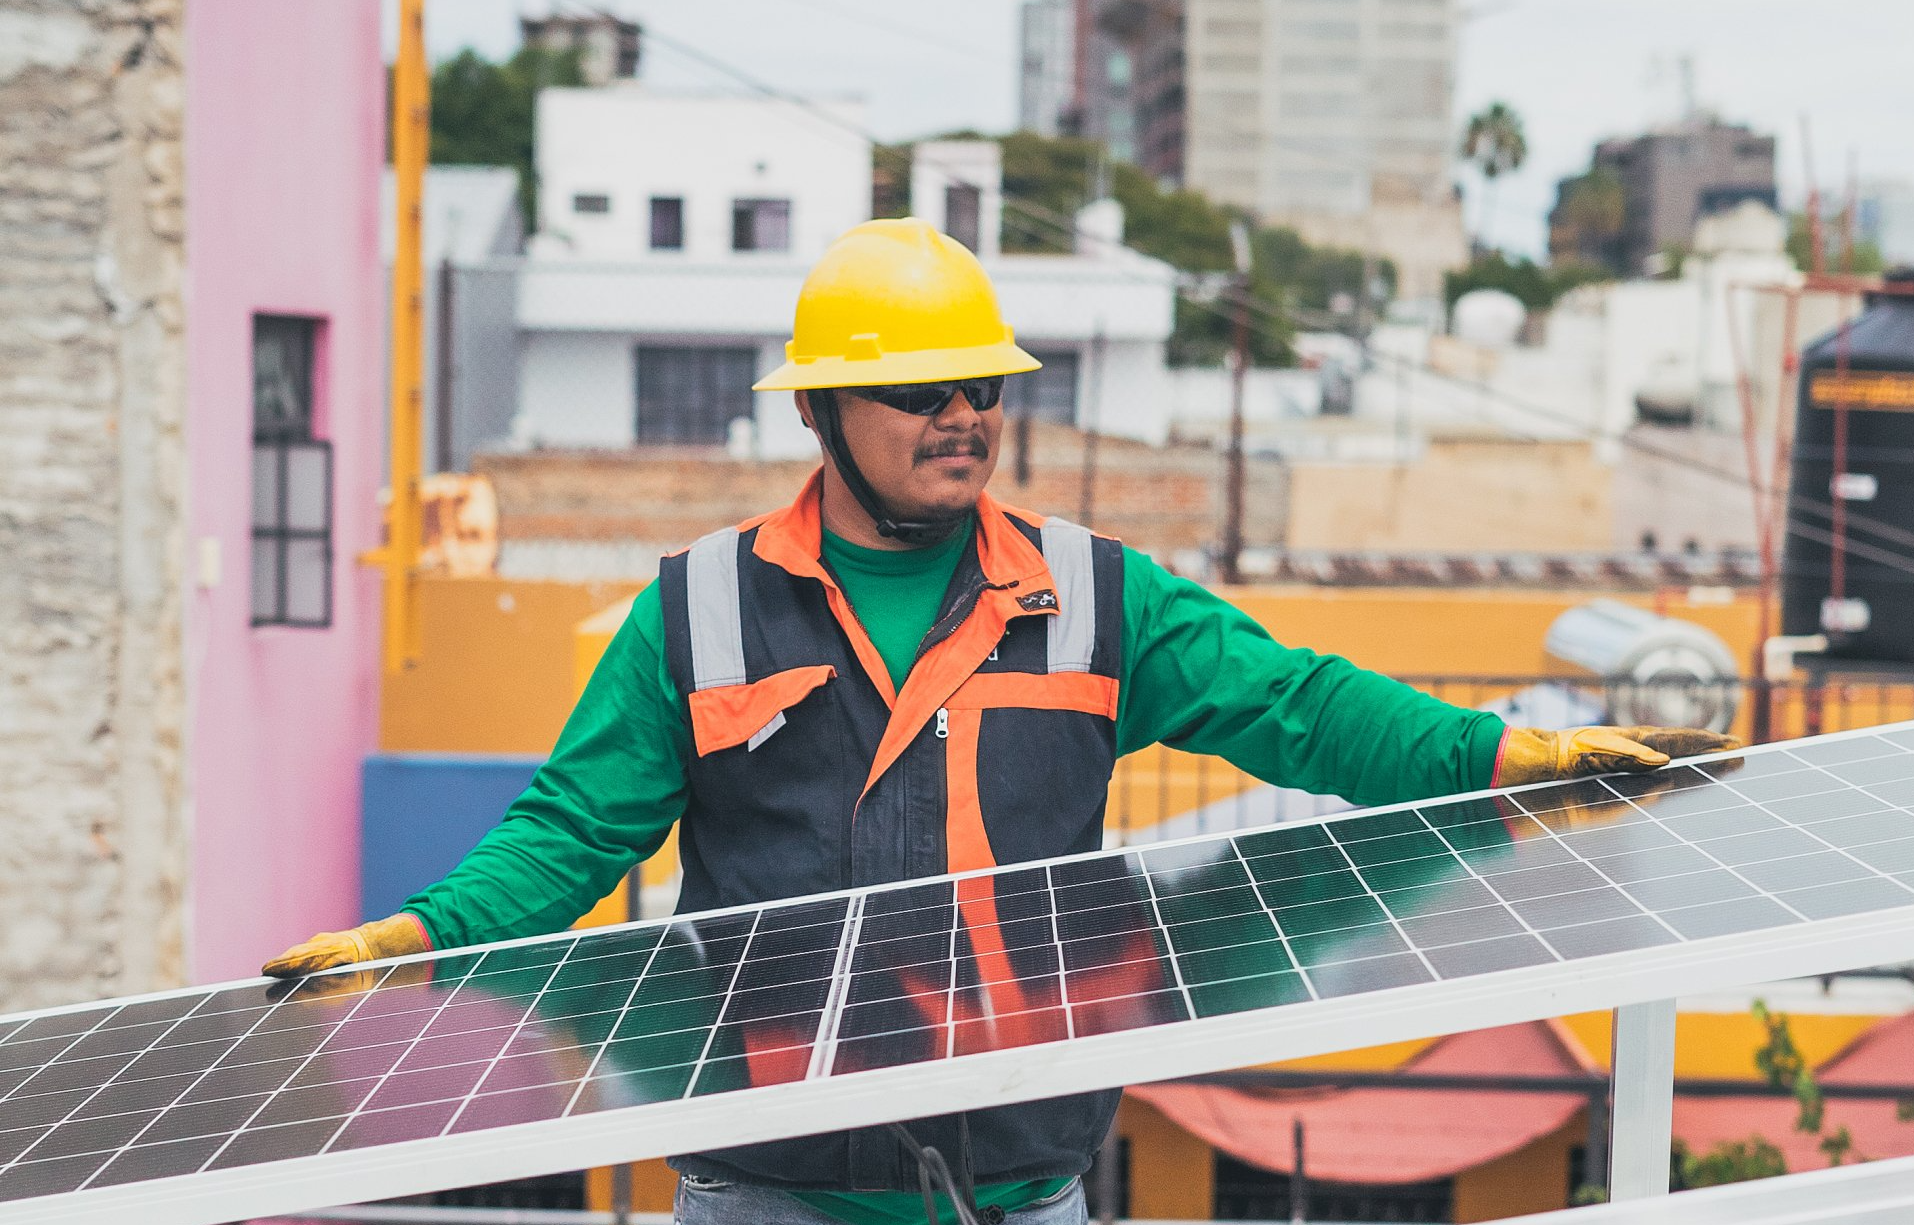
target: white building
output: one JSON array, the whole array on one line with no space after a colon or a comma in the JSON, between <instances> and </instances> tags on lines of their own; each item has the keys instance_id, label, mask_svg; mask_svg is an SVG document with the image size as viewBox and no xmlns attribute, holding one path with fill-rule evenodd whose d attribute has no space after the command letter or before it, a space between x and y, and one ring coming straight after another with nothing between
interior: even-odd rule
<instances>
[{"instance_id":1,"label":"white building","mask_svg":"<svg viewBox=\"0 0 1914 1225\"><path fill-rule=\"evenodd\" d=\"M543 215L521 275L518 318L521 360L514 441L525 446L616 447L653 443L728 444L737 452L770 458L814 451L786 393L751 393L753 379L781 361L801 280L831 240L871 215L871 147L861 136L862 105L850 100L824 100L808 106L757 98L663 94L631 86L605 90L549 90L539 96L538 139ZM1011 327L1046 368L1012 381L1006 405L1154 442L1168 436L1170 417L1163 349L1172 326L1174 271L1165 264L1106 247L1073 256L1000 255L1002 196L997 147L991 142L938 142L922 147L911 185L914 211L971 242L989 268Z\"/></svg>"}]
</instances>

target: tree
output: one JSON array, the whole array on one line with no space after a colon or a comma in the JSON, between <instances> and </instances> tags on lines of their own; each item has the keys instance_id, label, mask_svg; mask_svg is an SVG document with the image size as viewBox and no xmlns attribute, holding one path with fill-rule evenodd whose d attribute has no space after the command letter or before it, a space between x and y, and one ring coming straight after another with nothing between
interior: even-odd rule
<instances>
[{"instance_id":1,"label":"tree","mask_svg":"<svg viewBox=\"0 0 1914 1225\"><path fill-rule=\"evenodd\" d=\"M578 51L525 46L503 63L493 63L469 48L435 66L431 88L431 161L436 164L470 164L511 166L518 172L520 201L527 229L537 228L537 186L535 156L535 110L537 93L546 87L583 85Z\"/></svg>"},{"instance_id":2,"label":"tree","mask_svg":"<svg viewBox=\"0 0 1914 1225\"><path fill-rule=\"evenodd\" d=\"M1444 301L1451 310L1462 295L1473 290L1487 288L1505 291L1517 298L1530 313L1549 310L1565 293L1578 285L1612 279L1607 268L1572 263L1559 267L1544 267L1525 257L1512 260L1500 251L1492 251L1477 257L1464 269L1444 274Z\"/></svg>"},{"instance_id":3,"label":"tree","mask_svg":"<svg viewBox=\"0 0 1914 1225\"><path fill-rule=\"evenodd\" d=\"M1489 231L1494 212L1493 205L1497 181L1502 174L1515 171L1525 162L1527 153L1526 140L1520 115L1504 102L1496 101L1468 120L1460 151L1463 157L1474 164L1487 181L1488 189L1480 225L1484 234Z\"/></svg>"},{"instance_id":4,"label":"tree","mask_svg":"<svg viewBox=\"0 0 1914 1225\"><path fill-rule=\"evenodd\" d=\"M1624 185L1613 169L1599 165L1585 174L1562 182L1558 206L1550 215L1550 254L1555 261L1600 265L1619 275L1626 272L1621 242L1625 225L1626 205Z\"/></svg>"},{"instance_id":5,"label":"tree","mask_svg":"<svg viewBox=\"0 0 1914 1225\"><path fill-rule=\"evenodd\" d=\"M1808 271L1812 265L1811 236L1806 212L1794 212L1789 215L1789 232L1786 245L1787 252L1799 270ZM1858 274L1878 274L1885 269L1885 261L1877 244L1857 237L1854 243L1851 271ZM1831 219L1822 223L1824 271L1837 272L1846 271L1840 247L1839 219Z\"/></svg>"},{"instance_id":6,"label":"tree","mask_svg":"<svg viewBox=\"0 0 1914 1225\"><path fill-rule=\"evenodd\" d=\"M1677 1178L1681 1189L1694 1189L1787 1174L1786 1158L1776 1146L1759 1136L1751 1136L1744 1140L1722 1142L1701 1155L1693 1154L1682 1144L1676 1144Z\"/></svg>"}]
</instances>

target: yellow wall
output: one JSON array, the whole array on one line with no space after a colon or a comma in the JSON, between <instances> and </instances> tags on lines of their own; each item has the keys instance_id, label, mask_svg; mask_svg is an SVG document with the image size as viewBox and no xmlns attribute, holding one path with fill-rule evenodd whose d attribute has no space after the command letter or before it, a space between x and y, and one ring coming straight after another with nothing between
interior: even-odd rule
<instances>
[{"instance_id":1,"label":"yellow wall","mask_svg":"<svg viewBox=\"0 0 1914 1225\"><path fill-rule=\"evenodd\" d=\"M1585 1112L1578 1112L1567 1125L1512 1153L1456 1175L1454 1182L1453 1219L1457 1223L1486 1221L1568 1207L1569 1151L1586 1142L1587 1124Z\"/></svg>"},{"instance_id":2,"label":"yellow wall","mask_svg":"<svg viewBox=\"0 0 1914 1225\"><path fill-rule=\"evenodd\" d=\"M1204 1220L1212 1216L1214 1197L1214 1165L1209 1145L1179 1128L1153 1106L1125 1095L1118 1114L1119 1133L1130 1141L1130 1216L1136 1219Z\"/></svg>"},{"instance_id":3,"label":"yellow wall","mask_svg":"<svg viewBox=\"0 0 1914 1225\"><path fill-rule=\"evenodd\" d=\"M420 580L421 658L401 675L385 679L381 694L381 749L390 752L447 752L533 754L549 752L574 701L574 632L582 620L644 586L638 582L589 584L427 577Z\"/></svg>"}]
</instances>

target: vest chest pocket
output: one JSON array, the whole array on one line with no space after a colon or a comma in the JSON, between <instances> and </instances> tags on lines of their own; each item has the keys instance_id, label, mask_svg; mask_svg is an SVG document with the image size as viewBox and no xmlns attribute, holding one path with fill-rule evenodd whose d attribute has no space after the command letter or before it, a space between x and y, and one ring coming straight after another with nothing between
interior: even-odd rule
<instances>
[{"instance_id":1,"label":"vest chest pocket","mask_svg":"<svg viewBox=\"0 0 1914 1225\"><path fill-rule=\"evenodd\" d=\"M695 748L700 757L741 745L752 752L783 728L787 710L797 705L837 674L831 665L815 665L785 670L751 683L719 686L692 692L687 699Z\"/></svg>"}]
</instances>

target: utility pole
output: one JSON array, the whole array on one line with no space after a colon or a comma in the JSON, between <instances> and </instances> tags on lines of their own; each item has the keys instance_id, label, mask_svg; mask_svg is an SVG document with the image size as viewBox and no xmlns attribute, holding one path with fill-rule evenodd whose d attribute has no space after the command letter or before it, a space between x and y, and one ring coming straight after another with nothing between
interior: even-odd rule
<instances>
[{"instance_id":1,"label":"utility pole","mask_svg":"<svg viewBox=\"0 0 1914 1225\"><path fill-rule=\"evenodd\" d=\"M385 575L383 599L383 660L387 674L400 673L417 655L416 582L422 535L420 495L422 456L423 373L423 287L421 203L429 145L429 80L423 30L425 0L400 0L399 45L393 72L392 141L397 203L396 240L391 282L390 475L384 546L365 559L381 566Z\"/></svg>"},{"instance_id":2,"label":"utility pole","mask_svg":"<svg viewBox=\"0 0 1914 1225\"><path fill-rule=\"evenodd\" d=\"M1097 451L1100 428L1100 403L1106 340L1104 324L1100 316L1096 323L1090 347L1086 411L1083 418L1084 440L1080 492L1079 523L1085 527L1092 527L1097 466Z\"/></svg>"},{"instance_id":3,"label":"utility pole","mask_svg":"<svg viewBox=\"0 0 1914 1225\"><path fill-rule=\"evenodd\" d=\"M456 465L453 441L454 419L454 313L455 275L450 246L453 236L448 233L446 246L437 270L435 336L435 385L434 392L435 442L434 472L451 472Z\"/></svg>"},{"instance_id":4,"label":"utility pole","mask_svg":"<svg viewBox=\"0 0 1914 1225\"><path fill-rule=\"evenodd\" d=\"M1249 362L1248 303L1251 263L1248 229L1244 222L1233 222L1230 233L1237 274L1233 288L1233 357L1231 403L1226 473L1226 506L1218 568L1220 580L1228 584L1240 583L1240 557L1243 545L1244 491L1244 464L1243 449L1245 380Z\"/></svg>"}]
</instances>

